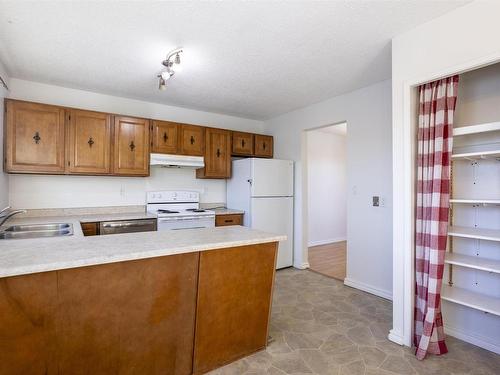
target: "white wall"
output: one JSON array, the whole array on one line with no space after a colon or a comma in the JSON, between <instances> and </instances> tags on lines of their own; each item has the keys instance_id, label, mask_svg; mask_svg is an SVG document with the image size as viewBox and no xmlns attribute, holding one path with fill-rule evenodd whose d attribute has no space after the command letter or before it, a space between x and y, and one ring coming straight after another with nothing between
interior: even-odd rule
<instances>
[{"instance_id":1,"label":"white wall","mask_svg":"<svg viewBox=\"0 0 500 375\"><path fill-rule=\"evenodd\" d=\"M8 175L3 172L3 166L2 168L2 172L0 172L0 210L8 205ZM3 130L4 122L3 118L4 114L4 98L8 94L6 89L0 84L0 153L3 159ZM11 82L7 79L9 78L1 62L0 63L0 75L9 86Z\"/></svg>"},{"instance_id":2,"label":"white wall","mask_svg":"<svg viewBox=\"0 0 500 375\"><path fill-rule=\"evenodd\" d=\"M391 158L391 84L389 80L282 115L266 122L267 131L275 136L275 157L295 160L295 181L294 266L299 268L307 267L307 204L302 198L307 195L306 154L305 130L342 122L347 122L349 128L347 138L347 184L348 188L347 209L348 213L347 230L347 240L349 244L347 275L345 283L390 298L392 287L392 218L391 199L392 195ZM372 198L375 194L386 199L386 207L372 208Z\"/></svg>"},{"instance_id":3,"label":"white wall","mask_svg":"<svg viewBox=\"0 0 500 375\"><path fill-rule=\"evenodd\" d=\"M335 134L322 129L307 131L307 159L308 181L308 247L346 240L347 234L347 181L346 158L346 134Z\"/></svg>"},{"instance_id":4,"label":"white wall","mask_svg":"<svg viewBox=\"0 0 500 375\"><path fill-rule=\"evenodd\" d=\"M146 178L65 176L10 175L9 181L10 191L10 204L17 208L45 208L132 205L145 204L145 191L159 189L195 189L201 193L200 200L204 203L221 203L226 201L226 180L203 180L195 179L195 172L191 169L166 169L152 168L151 176ZM11 79L9 97L11 98L128 115L167 120L255 132L263 132L263 122L213 113L205 112L106 95L16 79Z\"/></svg>"},{"instance_id":5,"label":"white wall","mask_svg":"<svg viewBox=\"0 0 500 375\"><path fill-rule=\"evenodd\" d=\"M393 211L394 235L393 245L394 249L393 267L394 271L393 328L390 335L391 340L411 346L412 336L414 285L413 221L414 151L414 128L415 122L412 104L413 87L421 83L473 69L500 60L500 46L497 39L500 34L500 24L497 19L500 12L500 2L490 1L475 1L446 14L394 38L392 45L392 69L393 129L394 207Z\"/></svg>"}]
</instances>

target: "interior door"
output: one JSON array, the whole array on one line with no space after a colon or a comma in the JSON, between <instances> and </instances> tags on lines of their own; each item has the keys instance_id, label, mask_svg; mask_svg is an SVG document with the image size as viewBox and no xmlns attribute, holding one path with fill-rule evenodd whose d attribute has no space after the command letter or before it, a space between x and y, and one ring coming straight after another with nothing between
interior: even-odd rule
<instances>
[{"instance_id":1,"label":"interior door","mask_svg":"<svg viewBox=\"0 0 500 375\"><path fill-rule=\"evenodd\" d=\"M252 163L252 197L259 197L286 196L293 196L293 161L273 159L259 159L255 158Z\"/></svg>"},{"instance_id":2,"label":"interior door","mask_svg":"<svg viewBox=\"0 0 500 375\"><path fill-rule=\"evenodd\" d=\"M149 120L128 117L116 116L114 122L114 173L121 175L136 175L145 176L149 175Z\"/></svg>"},{"instance_id":3,"label":"interior door","mask_svg":"<svg viewBox=\"0 0 500 375\"><path fill-rule=\"evenodd\" d=\"M108 174L111 170L110 156L111 140L111 115L102 113L78 110L71 110L69 116L69 148L68 146L69 159L68 172L73 173L100 174Z\"/></svg>"},{"instance_id":4,"label":"interior door","mask_svg":"<svg viewBox=\"0 0 500 375\"><path fill-rule=\"evenodd\" d=\"M287 240L279 243L277 261L277 269L292 266L293 262L293 197L280 197L278 198L252 198L251 203L251 228L282 235L283 234L287 236Z\"/></svg>"},{"instance_id":5,"label":"interior door","mask_svg":"<svg viewBox=\"0 0 500 375\"><path fill-rule=\"evenodd\" d=\"M5 164L7 172L36 173L49 173L53 174L64 173L65 165L64 151L65 131L65 124L64 109L55 106L10 100L6 100L6 115Z\"/></svg>"}]
</instances>

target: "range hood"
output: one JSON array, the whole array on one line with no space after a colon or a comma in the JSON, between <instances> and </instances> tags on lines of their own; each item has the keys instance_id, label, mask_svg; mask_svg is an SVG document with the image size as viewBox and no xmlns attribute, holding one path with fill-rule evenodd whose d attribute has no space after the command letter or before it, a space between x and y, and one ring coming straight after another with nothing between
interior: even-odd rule
<instances>
[{"instance_id":1,"label":"range hood","mask_svg":"<svg viewBox=\"0 0 500 375\"><path fill-rule=\"evenodd\" d=\"M204 168L204 158L200 156L192 156L178 155L168 154L150 153L150 165L153 166L167 167L192 168Z\"/></svg>"}]
</instances>

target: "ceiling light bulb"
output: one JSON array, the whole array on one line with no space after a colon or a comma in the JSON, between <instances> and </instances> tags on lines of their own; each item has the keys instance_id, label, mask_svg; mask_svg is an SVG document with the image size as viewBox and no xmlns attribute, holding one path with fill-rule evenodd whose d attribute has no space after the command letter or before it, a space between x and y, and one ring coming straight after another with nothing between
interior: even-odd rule
<instances>
[{"instance_id":1,"label":"ceiling light bulb","mask_svg":"<svg viewBox=\"0 0 500 375\"><path fill-rule=\"evenodd\" d=\"M181 62L180 56L178 52L175 57L175 64L179 65Z\"/></svg>"},{"instance_id":2,"label":"ceiling light bulb","mask_svg":"<svg viewBox=\"0 0 500 375\"><path fill-rule=\"evenodd\" d=\"M159 90L166 90L166 82L160 75L159 82Z\"/></svg>"}]
</instances>

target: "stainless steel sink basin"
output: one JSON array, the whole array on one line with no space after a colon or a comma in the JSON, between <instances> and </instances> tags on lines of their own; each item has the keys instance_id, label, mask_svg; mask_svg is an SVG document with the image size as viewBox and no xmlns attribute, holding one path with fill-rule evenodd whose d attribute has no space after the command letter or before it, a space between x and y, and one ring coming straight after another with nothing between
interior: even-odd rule
<instances>
[{"instance_id":1,"label":"stainless steel sink basin","mask_svg":"<svg viewBox=\"0 0 500 375\"><path fill-rule=\"evenodd\" d=\"M55 224L37 224L17 225L11 226L0 232L0 239L24 239L35 238L54 237L69 236L73 235L73 229L72 224L66 223L59 223Z\"/></svg>"},{"instance_id":2,"label":"stainless steel sink basin","mask_svg":"<svg viewBox=\"0 0 500 375\"><path fill-rule=\"evenodd\" d=\"M3 231L8 232L17 232L38 231L53 231L66 230L70 230L72 226L68 223L59 223L55 224L49 223L51 224L38 224L18 225L10 226Z\"/></svg>"}]
</instances>

